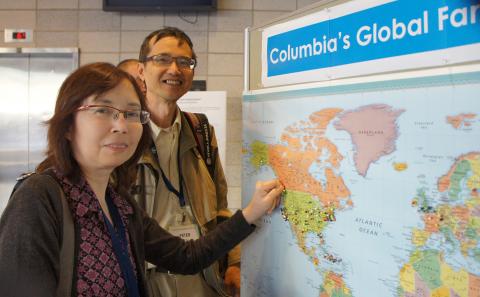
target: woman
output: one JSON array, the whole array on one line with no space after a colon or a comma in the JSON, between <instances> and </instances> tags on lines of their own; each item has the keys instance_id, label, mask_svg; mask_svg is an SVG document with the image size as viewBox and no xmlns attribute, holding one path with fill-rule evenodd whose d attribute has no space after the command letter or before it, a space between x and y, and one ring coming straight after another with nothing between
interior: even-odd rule
<instances>
[{"instance_id":1,"label":"woman","mask_svg":"<svg viewBox=\"0 0 480 297\"><path fill-rule=\"evenodd\" d=\"M259 183L250 204L212 232L199 240L186 242L169 234L145 214L130 198L127 191L132 181L131 172L144 149L148 148L151 132L148 123L149 114L145 110L145 102L142 93L131 76L107 63L95 63L81 67L70 75L62 85L57 100L54 115L48 123L48 142L47 157L37 168L38 174L28 178L13 195L0 220L0 296L58 296L60 272L60 251L64 235L63 230L62 199L66 199L74 224L74 254L71 296L147 296L143 267L145 260L172 272L187 274L197 273L237 244L253 231L251 223L267 212L271 212L278 203L283 188L278 181ZM57 194L52 190L58 182L62 194Z\"/></svg>"}]
</instances>

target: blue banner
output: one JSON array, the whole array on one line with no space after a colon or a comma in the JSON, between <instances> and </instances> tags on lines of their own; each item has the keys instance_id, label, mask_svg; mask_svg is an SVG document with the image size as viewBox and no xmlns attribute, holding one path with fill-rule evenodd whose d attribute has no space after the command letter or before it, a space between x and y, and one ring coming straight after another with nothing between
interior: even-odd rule
<instances>
[{"instance_id":1,"label":"blue banner","mask_svg":"<svg viewBox=\"0 0 480 297\"><path fill-rule=\"evenodd\" d=\"M400 0L353 13L348 15L274 35L267 38L267 77L325 68L367 61L444 49L472 44L480 42L480 5L478 1L466 0L424 0L420 1L406 0Z\"/></svg>"}]
</instances>

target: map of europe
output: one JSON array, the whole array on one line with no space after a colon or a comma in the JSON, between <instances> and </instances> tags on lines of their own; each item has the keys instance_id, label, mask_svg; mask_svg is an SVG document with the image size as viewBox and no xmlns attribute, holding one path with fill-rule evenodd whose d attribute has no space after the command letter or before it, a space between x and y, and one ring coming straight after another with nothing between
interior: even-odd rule
<instances>
[{"instance_id":1,"label":"map of europe","mask_svg":"<svg viewBox=\"0 0 480 297\"><path fill-rule=\"evenodd\" d=\"M480 84L474 82L426 84L417 81L390 87L334 92L297 90L276 96L252 95L244 99L243 196L250 197L256 181L277 177L286 187L279 210L261 220L254 234L242 244L242 296L397 297L480 297L480 132Z\"/></svg>"}]
</instances>

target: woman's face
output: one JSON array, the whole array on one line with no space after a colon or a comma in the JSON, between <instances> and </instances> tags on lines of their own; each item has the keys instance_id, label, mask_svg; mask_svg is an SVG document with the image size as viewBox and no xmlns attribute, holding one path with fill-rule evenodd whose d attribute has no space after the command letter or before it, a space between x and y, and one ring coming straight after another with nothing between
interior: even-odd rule
<instances>
[{"instance_id":1,"label":"woman's face","mask_svg":"<svg viewBox=\"0 0 480 297\"><path fill-rule=\"evenodd\" d=\"M139 121L135 121L135 111L140 111L141 107L139 99L130 81L124 79L116 87L102 95L93 95L85 99L83 103L83 109L75 112L73 127L66 137L71 141L71 145L74 156L80 167L84 173L96 172L103 171L108 174L117 167L125 162L134 154L142 134L143 126ZM118 111L108 107L112 107L124 111L134 111L127 114L128 120L125 118L125 114L118 114ZM102 106L90 107L87 105L100 105ZM118 116L114 120L114 115Z\"/></svg>"}]
</instances>

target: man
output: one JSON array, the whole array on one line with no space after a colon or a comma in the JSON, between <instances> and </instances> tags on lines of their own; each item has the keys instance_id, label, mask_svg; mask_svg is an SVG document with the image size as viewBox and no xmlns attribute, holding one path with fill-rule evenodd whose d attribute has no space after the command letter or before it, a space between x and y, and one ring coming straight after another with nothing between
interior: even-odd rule
<instances>
[{"instance_id":1,"label":"man","mask_svg":"<svg viewBox=\"0 0 480 297\"><path fill-rule=\"evenodd\" d=\"M144 94L145 94L146 91L144 82L140 79L138 72L138 67L139 61L136 59L125 59L118 63L117 68L118 68L128 73L134 77L138 85Z\"/></svg>"},{"instance_id":2,"label":"man","mask_svg":"<svg viewBox=\"0 0 480 297\"><path fill-rule=\"evenodd\" d=\"M168 27L151 33L145 38L140 50L138 69L138 73L146 88L147 106L151 114L151 123L153 131L154 146L144 154L137 172L136 196L139 202L153 218L173 234L189 239L193 239L213 229L223 219L231 215L227 208L227 186L223 170L217 153L218 149L213 127L209 126L211 135L211 145L214 152L214 171L210 173L198 149L194 134L186 117L179 109L177 102L191 87L196 63L196 58L190 38L182 31L176 28ZM173 275L153 267L147 272L153 295L165 297L175 296L186 297L226 296L221 286L220 271L225 271L225 284L232 295L239 296L240 286L240 251L237 247L228 254L228 264L217 263L200 274L189 276Z\"/></svg>"},{"instance_id":3,"label":"man","mask_svg":"<svg viewBox=\"0 0 480 297\"><path fill-rule=\"evenodd\" d=\"M118 63L117 68L118 68L130 74L136 78L138 75L138 65L139 61L136 59L124 59Z\"/></svg>"}]
</instances>

